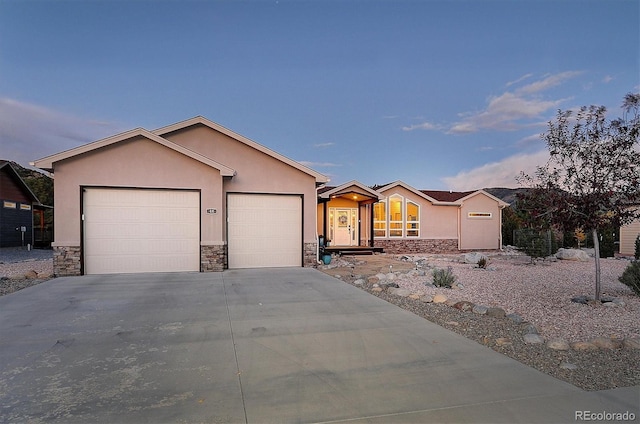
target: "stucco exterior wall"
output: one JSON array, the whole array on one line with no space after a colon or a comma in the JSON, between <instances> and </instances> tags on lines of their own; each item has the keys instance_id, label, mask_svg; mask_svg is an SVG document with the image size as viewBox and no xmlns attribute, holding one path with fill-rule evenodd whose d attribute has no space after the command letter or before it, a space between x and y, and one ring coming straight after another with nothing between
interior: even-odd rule
<instances>
[{"instance_id":1,"label":"stucco exterior wall","mask_svg":"<svg viewBox=\"0 0 640 424\"><path fill-rule=\"evenodd\" d=\"M222 188L222 178L219 171L197 161L142 137L136 138L65 160L56 163L54 171L55 209L55 239L54 246L80 246L80 211L81 205L80 186L89 186L191 189L201 190L201 245L223 245L223 222L221 214L206 214L206 208L221 208Z\"/></svg>"},{"instance_id":2,"label":"stucco exterior wall","mask_svg":"<svg viewBox=\"0 0 640 424\"><path fill-rule=\"evenodd\" d=\"M303 194L304 223L303 234L304 243L316 243L316 198L315 181L314 177L251 147L227 136L204 125L195 125L184 129L163 135L164 138L204 155L237 171L237 175L230 179L224 179L222 201L226 203L226 193L262 193ZM226 219L226 204L222 204L219 210L223 212L219 217Z\"/></svg>"},{"instance_id":3,"label":"stucco exterior wall","mask_svg":"<svg viewBox=\"0 0 640 424\"><path fill-rule=\"evenodd\" d=\"M479 194L464 201L461 208L460 223L460 249L464 250L479 249L500 249L501 221L501 211L496 201L482 194ZM491 213L491 218L477 217L469 217L469 212L474 213Z\"/></svg>"},{"instance_id":4,"label":"stucco exterior wall","mask_svg":"<svg viewBox=\"0 0 640 424\"><path fill-rule=\"evenodd\" d=\"M633 256L635 253L635 243L636 239L640 234L640 219L633 222L620 228L620 254L628 256Z\"/></svg>"}]
</instances>

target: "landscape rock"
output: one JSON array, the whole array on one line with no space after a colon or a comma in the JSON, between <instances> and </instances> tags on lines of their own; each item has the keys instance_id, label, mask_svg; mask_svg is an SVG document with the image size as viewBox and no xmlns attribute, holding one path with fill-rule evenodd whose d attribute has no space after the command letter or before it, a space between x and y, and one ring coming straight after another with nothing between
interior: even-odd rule
<instances>
[{"instance_id":1,"label":"landscape rock","mask_svg":"<svg viewBox=\"0 0 640 424\"><path fill-rule=\"evenodd\" d=\"M640 349L640 338L625 338L623 341L623 347L629 349Z\"/></svg>"},{"instance_id":2,"label":"landscape rock","mask_svg":"<svg viewBox=\"0 0 640 424\"><path fill-rule=\"evenodd\" d=\"M420 300L424 303L432 303L434 299L432 296L428 295L424 295L420 297Z\"/></svg>"},{"instance_id":3,"label":"landscape rock","mask_svg":"<svg viewBox=\"0 0 640 424\"><path fill-rule=\"evenodd\" d=\"M479 261L483 258L488 261L488 258L484 255L478 252L468 252L470 253L465 253L463 256L465 264L466 263L471 264L475 264L477 265Z\"/></svg>"},{"instance_id":4,"label":"landscape rock","mask_svg":"<svg viewBox=\"0 0 640 424\"><path fill-rule=\"evenodd\" d=\"M523 323L521 329L522 327L523 334L539 334L539 332L536 326L530 323Z\"/></svg>"},{"instance_id":5,"label":"landscape rock","mask_svg":"<svg viewBox=\"0 0 640 424\"><path fill-rule=\"evenodd\" d=\"M558 339L553 339L548 341L547 343L547 347L554 350L559 350L563 351L570 350L570 346L568 342L566 340L557 338Z\"/></svg>"},{"instance_id":6,"label":"landscape rock","mask_svg":"<svg viewBox=\"0 0 640 424\"><path fill-rule=\"evenodd\" d=\"M468 301L459 301L453 305L453 307L459 310L464 311L468 311L472 310L475 305L472 303Z\"/></svg>"},{"instance_id":7,"label":"landscape rock","mask_svg":"<svg viewBox=\"0 0 640 424\"><path fill-rule=\"evenodd\" d=\"M566 260L586 262L590 260L590 258L588 254L582 250L576 249L570 249L560 248L555 255L558 259L562 260Z\"/></svg>"},{"instance_id":8,"label":"landscape rock","mask_svg":"<svg viewBox=\"0 0 640 424\"><path fill-rule=\"evenodd\" d=\"M511 339L505 337L501 337L496 339L496 344L497 346L501 346L512 345L512 343Z\"/></svg>"},{"instance_id":9,"label":"landscape rock","mask_svg":"<svg viewBox=\"0 0 640 424\"><path fill-rule=\"evenodd\" d=\"M27 279L36 279L38 276L37 272L33 270L30 270L24 274L24 277Z\"/></svg>"},{"instance_id":10,"label":"landscape rock","mask_svg":"<svg viewBox=\"0 0 640 424\"><path fill-rule=\"evenodd\" d=\"M432 298L433 303L445 303L447 300L448 299L445 295L441 294L437 294Z\"/></svg>"},{"instance_id":11,"label":"landscape rock","mask_svg":"<svg viewBox=\"0 0 640 424\"><path fill-rule=\"evenodd\" d=\"M367 281L371 284L377 283L380 280L375 276L371 276L367 278Z\"/></svg>"},{"instance_id":12,"label":"landscape rock","mask_svg":"<svg viewBox=\"0 0 640 424\"><path fill-rule=\"evenodd\" d=\"M377 278L379 279L377 280L385 280L386 278L386 274L380 273L379 273L374 276Z\"/></svg>"},{"instance_id":13,"label":"landscape rock","mask_svg":"<svg viewBox=\"0 0 640 424\"><path fill-rule=\"evenodd\" d=\"M483 315L487 313L488 307L486 306L480 305L476 305L472 308L472 312L479 315Z\"/></svg>"},{"instance_id":14,"label":"landscape rock","mask_svg":"<svg viewBox=\"0 0 640 424\"><path fill-rule=\"evenodd\" d=\"M365 284L365 280L363 279L359 279L355 280L353 284L356 285L361 285Z\"/></svg>"},{"instance_id":15,"label":"landscape rock","mask_svg":"<svg viewBox=\"0 0 640 424\"><path fill-rule=\"evenodd\" d=\"M563 369L570 370L574 370L578 369L578 366L574 364L566 362L564 362L560 364L560 368Z\"/></svg>"},{"instance_id":16,"label":"landscape rock","mask_svg":"<svg viewBox=\"0 0 640 424\"><path fill-rule=\"evenodd\" d=\"M389 293L400 297L407 297L411 295L412 294L410 290L401 288L390 287L388 290Z\"/></svg>"},{"instance_id":17,"label":"landscape rock","mask_svg":"<svg viewBox=\"0 0 640 424\"><path fill-rule=\"evenodd\" d=\"M523 322L523 318L519 315L515 313L512 313L505 316L510 319L512 321L517 324L521 324Z\"/></svg>"},{"instance_id":18,"label":"landscape rock","mask_svg":"<svg viewBox=\"0 0 640 424\"><path fill-rule=\"evenodd\" d=\"M598 350L598 347L591 343L586 341L577 341L579 342L574 342L570 344L570 345L573 350L580 351L591 351Z\"/></svg>"},{"instance_id":19,"label":"landscape rock","mask_svg":"<svg viewBox=\"0 0 640 424\"><path fill-rule=\"evenodd\" d=\"M544 338L541 336L537 334L532 333L528 333L523 336L525 344L539 344L544 343Z\"/></svg>"},{"instance_id":20,"label":"landscape rock","mask_svg":"<svg viewBox=\"0 0 640 424\"><path fill-rule=\"evenodd\" d=\"M378 292L378 293L383 291L384 290L380 287L374 287L373 289L372 287L372 292Z\"/></svg>"},{"instance_id":21,"label":"landscape rock","mask_svg":"<svg viewBox=\"0 0 640 424\"><path fill-rule=\"evenodd\" d=\"M506 316L506 312L501 308L495 307L487 308L486 315L489 316L497 318L503 318Z\"/></svg>"},{"instance_id":22,"label":"landscape rock","mask_svg":"<svg viewBox=\"0 0 640 424\"><path fill-rule=\"evenodd\" d=\"M599 348L604 349L612 349L612 350L621 348L623 343L621 340L604 337L596 337L590 342Z\"/></svg>"},{"instance_id":23,"label":"landscape rock","mask_svg":"<svg viewBox=\"0 0 640 424\"><path fill-rule=\"evenodd\" d=\"M413 293L408 296L411 299L415 300L419 300L421 296L419 294Z\"/></svg>"}]
</instances>

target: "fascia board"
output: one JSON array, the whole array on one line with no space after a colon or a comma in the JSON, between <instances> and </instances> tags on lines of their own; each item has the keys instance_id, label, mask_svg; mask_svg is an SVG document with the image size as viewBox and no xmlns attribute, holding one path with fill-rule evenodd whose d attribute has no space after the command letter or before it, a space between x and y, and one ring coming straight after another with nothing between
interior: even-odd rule
<instances>
[{"instance_id":1,"label":"fascia board","mask_svg":"<svg viewBox=\"0 0 640 424\"><path fill-rule=\"evenodd\" d=\"M385 197L383 194L364 185L354 180L343 184L333 189L323 193L319 196L322 198L328 198L332 195L350 187L353 186L357 187L366 193L369 193L372 197L376 197L379 200Z\"/></svg>"},{"instance_id":2,"label":"fascia board","mask_svg":"<svg viewBox=\"0 0 640 424\"><path fill-rule=\"evenodd\" d=\"M435 205L451 205L451 202L442 202L437 200L433 198L405 183L401 181L396 181L378 189L381 192L388 191L398 186L400 186L409 191L410 191L418 196L423 198Z\"/></svg>"},{"instance_id":3,"label":"fascia board","mask_svg":"<svg viewBox=\"0 0 640 424\"><path fill-rule=\"evenodd\" d=\"M500 208L503 208L509 206L509 204L483 190L478 190L458 200L461 203L475 196L480 195L484 195L495 201L499 204Z\"/></svg>"}]
</instances>

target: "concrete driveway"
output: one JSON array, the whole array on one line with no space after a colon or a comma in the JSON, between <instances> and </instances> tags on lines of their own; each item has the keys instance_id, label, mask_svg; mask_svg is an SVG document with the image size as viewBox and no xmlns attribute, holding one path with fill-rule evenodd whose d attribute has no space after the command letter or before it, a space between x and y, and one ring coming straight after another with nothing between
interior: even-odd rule
<instances>
[{"instance_id":1,"label":"concrete driveway","mask_svg":"<svg viewBox=\"0 0 640 424\"><path fill-rule=\"evenodd\" d=\"M389 422L575 422L576 410L597 413L632 413L639 419L640 390L636 387L600 392L586 392L528 367L313 269L230 270L223 273L152 274L72 277L51 280L0 299L0 422L219 423L346 422L384 423Z\"/></svg>"}]
</instances>

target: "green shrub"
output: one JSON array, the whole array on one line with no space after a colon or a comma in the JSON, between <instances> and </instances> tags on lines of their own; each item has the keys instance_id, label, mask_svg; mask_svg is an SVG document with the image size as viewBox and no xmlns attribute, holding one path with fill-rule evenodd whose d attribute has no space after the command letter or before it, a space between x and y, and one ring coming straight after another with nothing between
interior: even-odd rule
<instances>
[{"instance_id":1,"label":"green shrub","mask_svg":"<svg viewBox=\"0 0 640 424\"><path fill-rule=\"evenodd\" d=\"M615 231L611 228L605 228L600 234L600 257L604 258L615 257Z\"/></svg>"},{"instance_id":2,"label":"green shrub","mask_svg":"<svg viewBox=\"0 0 640 424\"><path fill-rule=\"evenodd\" d=\"M640 296L640 261L632 261L627 267L623 273L621 277L619 277L619 281L626 285L632 289L636 295Z\"/></svg>"},{"instance_id":3,"label":"green shrub","mask_svg":"<svg viewBox=\"0 0 640 424\"><path fill-rule=\"evenodd\" d=\"M486 269L488 265L488 261L485 257L481 257L478 261L477 266L482 269Z\"/></svg>"},{"instance_id":4,"label":"green shrub","mask_svg":"<svg viewBox=\"0 0 640 424\"><path fill-rule=\"evenodd\" d=\"M634 256L636 260L640 260L640 235L636 238L635 245L635 249Z\"/></svg>"},{"instance_id":5,"label":"green shrub","mask_svg":"<svg viewBox=\"0 0 640 424\"><path fill-rule=\"evenodd\" d=\"M452 268L448 267L446 270L444 269L435 268L433 271L433 284L438 287L442 287L451 288L454 283L455 283L456 279L455 275L453 275Z\"/></svg>"}]
</instances>

